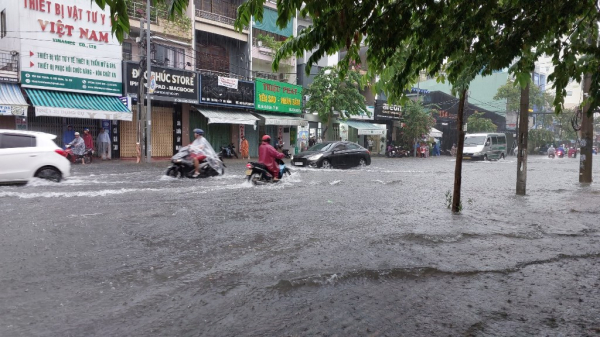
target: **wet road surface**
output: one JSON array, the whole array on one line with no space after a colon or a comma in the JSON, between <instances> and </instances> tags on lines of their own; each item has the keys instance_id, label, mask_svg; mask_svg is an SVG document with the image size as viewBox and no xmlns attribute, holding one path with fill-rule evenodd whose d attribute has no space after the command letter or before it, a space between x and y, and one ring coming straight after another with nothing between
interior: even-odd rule
<instances>
[{"instance_id":1,"label":"wet road surface","mask_svg":"<svg viewBox=\"0 0 600 337\"><path fill-rule=\"evenodd\" d=\"M164 178L166 162L140 166L129 162L110 162L72 167L74 176L59 184L37 181L25 186L0 186L0 336L483 336L534 335L565 336L600 335L600 184L582 188L577 182L579 160L529 157L528 196L515 197L516 159L463 164L463 213L455 216L447 209L445 193L452 190L454 162L450 157L425 159L397 159L375 158L367 169L325 171L292 167L293 175L280 184L256 187L244 181L244 162L229 163L225 176L195 181ZM598 172L600 160L595 158L594 166Z\"/></svg>"}]
</instances>

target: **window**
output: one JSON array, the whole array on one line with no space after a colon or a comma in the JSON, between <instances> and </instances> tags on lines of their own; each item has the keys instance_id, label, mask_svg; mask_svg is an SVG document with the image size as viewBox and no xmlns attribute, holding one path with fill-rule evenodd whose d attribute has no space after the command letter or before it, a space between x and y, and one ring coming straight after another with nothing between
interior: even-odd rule
<instances>
[{"instance_id":1,"label":"window","mask_svg":"<svg viewBox=\"0 0 600 337\"><path fill-rule=\"evenodd\" d=\"M36 142L35 141L35 137L31 136L24 135L2 134L0 137L0 148L18 148L31 147L35 147Z\"/></svg>"},{"instance_id":2,"label":"window","mask_svg":"<svg viewBox=\"0 0 600 337\"><path fill-rule=\"evenodd\" d=\"M152 51L152 60L158 64L168 67L184 69L185 68L185 64L184 49L168 46L158 44L154 44Z\"/></svg>"},{"instance_id":3,"label":"window","mask_svg":"<svg viewBox=\"0 0 600 337\"><path fill-rule=\"evenodd\" d=\"M346 147L347 146L343 144L339 144L332 150L335 151L343 151L347 149Z\"/></svg>"},{"instance_id":4,"label":"window","mask_svg":"<svg viewBox=\"0 0 600 337\"><path fill-rule=\"evenodd\" d=\"M362 148L358 145L353 143L350 143L346 144L346 145L349 150L357 150Z\"/></svg>"},{"instance_id":5,"label":"window","mask_svg":"<svg viewBox=\"0 0 600 337\"><path fill-rule=\"evenodd\" d=\"M506 144L506 137L500 136L502 137L498 137L498 144L502 145L505 144Z\"/></svg>"},{"instance_id":6,"label":"window","mask_svg":"<svg viewBox=\"0 0 600 337\"><path fill-rule=\"evenodd\" d=\"M6 14L6 10L2 10L1 14L0 15L0 38L4 38L7 34Z\"/></svg>"},{"instance_id":7,"label":"window","mask_svg":"<svg viewBox=\"0 0 600 337\"><path fill-rule=\"evenodd\" d=\"M122 45L122 54L123 60L128 61L132 60L132 44L128 42L123 42Z\"/></svg>"},{"instance_id":8,"label":"window","mask_svg":"<svg viewBox=\"0 0 600 337\"><path fill-rule=\"evenodd\" d=\"M567 96L572 96L573 95L573 91L567 91Z\"/></svg>"},{"instance_id":9,"label":"window","mask_svg":"<svg viewBox=\"0 0 600 337\"><path fill-rule=\"evenodd\" d=\"M491 137L492 141L492 145L496 145L498 144L497 137Z\"/></svg>"}]
</instances>

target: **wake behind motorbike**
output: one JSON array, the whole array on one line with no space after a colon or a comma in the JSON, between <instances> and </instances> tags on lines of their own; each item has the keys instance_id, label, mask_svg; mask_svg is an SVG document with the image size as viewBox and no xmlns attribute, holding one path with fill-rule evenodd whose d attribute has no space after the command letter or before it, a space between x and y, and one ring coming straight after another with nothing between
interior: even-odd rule
<instances>
[{"instance_id":1,"label":"wake behind motorbike","mask_svg":"<svg viewBox=\"0 0 600 337\"><path fill-rule=\"evenodd\" d=\"M180 149L178 153L171 158L171 164L168 168L165 174L168 176L176 178L178 177L183 178L205 178L224 174L224 169L225 165L223 164L221 156L217 158L211 158L204 156L199 157L199 169L200 175L197 177L193 177L195 170L194 163L189 146L185 146Z\"/></svg>"},{"instance_id":2,"label":"wake behind motorbike","mask_svg":"<svg viewBox=\"0 0 600 337\"><path fill-rule=\"evenodd\" d=\"M79 159L83 158L85 164L90 164L93 160L93 150L90 148L86 148L86 149L83 155L75 155L72 149L68 144L64 152L64 156L72 163L80 163Z\"/></svg>"},{"instance_id":3,"label":"wake behind motorbike","mask_svg":"<svg viewBox=\"0 0 600 337\"><path fill-rule=\"evenodd\" d=\"M274 180L273 176L265 165L261 163L255 162L250 162L246 164L246 169L245 173L248 181L250 181L255 185L261 185L269 183L275 183L280 180ZM286 174L291 176L291 171L287 168L282 160L278 159L276 161L280 168L279 179L282 179Z\"/></svg>"}]
</instances>

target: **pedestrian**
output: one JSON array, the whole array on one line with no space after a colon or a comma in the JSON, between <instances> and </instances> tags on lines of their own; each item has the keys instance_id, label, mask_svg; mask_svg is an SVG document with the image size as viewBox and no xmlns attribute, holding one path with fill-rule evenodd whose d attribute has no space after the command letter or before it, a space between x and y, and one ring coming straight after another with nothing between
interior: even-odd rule
<instances>
[{"instance_id":1,"label":"pedestrian","mask_svg":"<svg viewBox=\"0 0 600 337\"><path fill-rule=\"evenodd\" d=\"M99 133L97 137L98 155L99 156L104 160L110 160L111 158L110 143L110 138L108 134L105 130L104 128L100 128L100 129Z\"/></svg>"},{"instance_id":2,"label":"pedestrian","mask_svg":"<svg viewBox=\"0 0 600 337\"><path fill-rule=\"evenodd\" d=\"M438 142L433 142L432 145L432 154L433 156L437 156L441 155L439 153L439 149L437 143Z\"/></svg>"},{"instance_id":3,"label":"pedestrian","mask_svg":"<svg viewBox=\"0 0 600 337\"><path fill-rule=\"evenodd\" d=\"M308 146L309 148L315 145L316 141L314 137L315 136L311 136L309 139Z\"/></svg>"},{"instance_id":4,"label":"pedestrian","mask_svg":"<svg viewBox=\"0 0 600 337\"><path fill-rule=\"evenodd\" d=\"M450 152L452 156L456 156L457 152L457 149L456 144L453 144L451 149Z\"/></svg>"},{"instance_id":5,"label":"pedestrian","mask_svg":"<svg viewBox=\"0 0 600 337\"><path fill-rule=\"evenodd\" d=\"M420 155L420 147L418 142L415 142L414 147L414 153L415 157L419 157Z\"/></svg>"},{"instance_id":6,"label":"pedestrian","mask_svg":"<svg viewBox=\"0 0 600 337\"><path fill-rule=\"evenodd\" d=\"M243 136L241 138L240 148L240 152L243 160L244 159L247 157L247 159L250 159L249 154L249 143L247 139Z\"/></svg>"},{"instance_id":7,"label":"pedestrian","mask_svg":"<svg viewBox=\"0 0 600 337\"><path fill-rule=\"evenodd\" d=\"M281 136L279 136L276 144L276 148L278 152L282 153L283 151L284 142Z\"/></svg>"},{"instance_id":8,"label":"pedestrian","mask_svg":"<svg viewBox=\"0 0 600 337\"><path fill-rule=\"evenodd\" d=\"M93 139L88 128L85 128L84 130L84 134L82 137L84 141L86 149L91 149L93 154L95 148Z\"/></svg>"},{"instance_id":9,"label":"pedestrian","mask_svg":"<svg viewBox=\"0 0 600 337\"><path fill-rule=\"evenodd\" d=\"M372 153L373 147L373 140L370 138L368 138L367 144L368 142L368 147L369 151L371 151Z\"/></svg>"},{"instance_id":10,"label":"pedestrian","mask_svg":"<svg viewBox=\"0 0 600 337\"><path fill-rule=\"evenodd\" d=\"M422 143L420 147L420 150L421 158L426 158L426 147L425 143Z\"/></svg>"},{"instance_id":11,"label":"pedestrian","mask_svg":"<svg viewBox=\"0 0 600 337\"><path fill-rule=\"evenodd\" d=\"M72 142L75 137L75 132L73 129L72 125L67 125L67 129L63 132L63 146L66 150L66 145Z\"/></svg>"}]
</instances>

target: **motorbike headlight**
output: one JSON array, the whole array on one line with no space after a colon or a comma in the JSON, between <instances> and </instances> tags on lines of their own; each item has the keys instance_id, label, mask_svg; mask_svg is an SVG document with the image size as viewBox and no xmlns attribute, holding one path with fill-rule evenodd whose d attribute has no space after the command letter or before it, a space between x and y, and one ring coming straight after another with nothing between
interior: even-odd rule
<instances>
[{"instance_id":1,"label":"motorbike headlight","mask_svg":"<svg viewBox=\"0 0 600 337\"><path fill-rule=\"evenodd\" d=\"M320 154L316 154L311 156L307 158L308 160L313 161L320 159L323 155L321 152Z\"/></svg>"}]
</instances>

